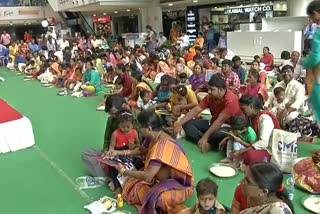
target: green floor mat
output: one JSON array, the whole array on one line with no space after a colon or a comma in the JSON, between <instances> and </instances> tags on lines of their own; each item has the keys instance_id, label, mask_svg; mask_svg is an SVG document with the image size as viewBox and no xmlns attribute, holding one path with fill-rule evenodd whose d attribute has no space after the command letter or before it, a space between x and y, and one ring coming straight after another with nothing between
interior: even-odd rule
<instances>
[{"instance_id":1,"label":"green floor mat","mask_svg":"<svg viewBox=\"0 0 320 214\"><path fill-rule=\"evenodd\" d=\"M105 195L113 196L106 186L88 190L79 191L74 185L75 178L89 174L81 163L81 152L86 148L102 148L107 115L102 111L95 110L103 98L102 92L96 97L82 98L77 98L69 96L56 96L58 89L54 88L42 88L40 83L36 80L24 82L22 76L17 76L13 73L9 73L4 69L0 69L0 76L5 77L5 82L0 82L0 97L30 119L33 125L36 143L36 147L20 151L0 155L0 167L2 175L1 187L1 213L20 214L20 213L47 214L63 213L68 214L88 214L82 207L88 204L90 200L96 200ZM210 174L207 169L209 164L220 161L224 155L214 150L203 155L195 144L183 140L179 140L185 149L188 157L192 164L196 183L204 177L211 177L219 186L218 200L230 207L235 189L244 175L240 172L236 177L224 179L218 178ZM298 145L299 157L310 156L312 149L319 149L319 140L314 145ZM301 205L300 200L308 193L297 189L294 203L297 213L308 213ZM196 202L195 193L184 203L190 207ZM123 209L136 213L136 209L132 206L127 206Z\"/></svg>"}]
</instances>

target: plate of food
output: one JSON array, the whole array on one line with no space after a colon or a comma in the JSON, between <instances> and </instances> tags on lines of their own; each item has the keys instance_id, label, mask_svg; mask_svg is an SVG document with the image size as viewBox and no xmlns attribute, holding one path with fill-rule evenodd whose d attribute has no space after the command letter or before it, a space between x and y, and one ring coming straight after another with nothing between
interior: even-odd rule
<instances>
[{"instance_id":1,"label":"plate of food","mask_svg":"<svg viewBox=\"0 0 320 214\"><path fill-rule=\"evenodd\" d=\"M320 214L320 196L313 195L309 196L311 195L307 196L304 196L306 197L302 198L301 202L305 209L306 209L314 213L319 214Z\"/></svg>"},{"instance_id":2,"label":"plate of food","mask_svg":"<svg viewBox=\"0 0 320 214\"><path fill-rule=\"evenodd\" d=\"M92 213L111 213L115 211L116 210L116 206L117 202L116 200L107 196L105 196L96 201L95 201L90 204L86 206L83 207L88 210Z\"/></svg>"},{"instance_id":3,"label":"plate of food","mask_svg":"<svg viewBox=\"0 0 320 214\"><path fill-rule=\"evenodd\" d=\"M225 178L233 177L237 175L238 172L237 169L230 165L221 163L212 163L208 168L211 173L218 177Z\"/></svg>"}]
</instances>

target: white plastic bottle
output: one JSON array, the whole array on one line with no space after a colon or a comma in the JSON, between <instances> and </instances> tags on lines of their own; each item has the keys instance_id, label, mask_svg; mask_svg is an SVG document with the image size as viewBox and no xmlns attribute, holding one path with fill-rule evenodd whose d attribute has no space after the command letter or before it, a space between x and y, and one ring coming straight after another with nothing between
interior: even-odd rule
<instances>
[{"instance_id":1,"label":"white plastic bottle","mask_svg":"<svg viewBox=\"0 0 320 214\"><path fill-rule=\"evenodd\" d=\"M64 96L67 96L68 92L67 93L67 88L65 86L64 91Z\"/></svg>"},{"instance_id":2,"label":"white plastic bottle","mask_svg":"<svg viewBox=\"0 0 320 214\"><path fill-rule=\"evenodd\" d=\"M294 198L295 186L294 188L295 183L294 178L292 173L290 173L289 176L286 181L288 193L289 195L289 199L292 201Z\"/></svg>"}]
</instances>

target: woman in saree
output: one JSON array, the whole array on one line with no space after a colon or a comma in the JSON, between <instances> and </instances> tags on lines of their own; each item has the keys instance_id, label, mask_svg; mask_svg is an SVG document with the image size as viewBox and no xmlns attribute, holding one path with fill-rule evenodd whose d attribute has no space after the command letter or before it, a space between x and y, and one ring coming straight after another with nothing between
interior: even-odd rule
<instances>
[{"instance_id":1,"label":"woman in saree","mask_svg":"<svg viewBox=\"0 0 320 214\"><path fill-rule=\"evenodd\" d=\"M100 77L104 77L103 76L105 72L105 70L104 70L101 58L100 59L99 57L95 59L95 69L100 75Z\"/></svg>"},{"instance_id":2,"label":"woman in saree","mask_svg":"<svg viewBox=\"0 0 320 214\"><path fill-rule=\"evenodd\" d=\"M240 107L242 111L249 120L258 137L258 141L254 143L249 147L238 152L235 156L243 157L244 163L247 165L251 163L259 162L263 162L266 157L269 162L271 153L269 142L272 140L272 134L274 129L280 129L279 123L274 115L267 111L263 111L263 107L262 103L259 98L249 95L245 95L239 100L240 104Z\"/></svg>"},{"instance_id":3,"label":"woman in saree","mask_svg":"<svg viewBox=\"0 0 320 214\"><path fill-rule=\"evenodd\" d=\"M274 58L273 54L270 53L270 51L269 47L264 47L263 49L263 53L261 57L261 63L262 61L265 65L264 71L271 71L273 68Z\"/></svg>"},{"instance_id":4,"label":"woman in saree","mask_svg":"<svg viewBox=\"0 0 320 214\"><path fill-rule=\"evenodd\" d=\"M246 94L260 98L263 103L267 101L268 97L268 91L264 84L260 83L259 78L259 72L255 69L250 69L248 75L247 81Z\"/></svg>"},{"instance_id":5,"label":"woman in saree","mask_svg":"<svg viewBox=\"0 0 320 214\"><path fill-rule=\"evenodd\" d=\"M240 214L294 214L294 210L292 202L289 200L288 193L283 184L283 174L277 166L272 163L268 163L262 162L260 163L255 163L248 166L245 170L245 176L241 183L242 183L242 190L243 194L247 197L247 208L241 211Z\"/></svg>"},{"instance_id":6,"label":"woman in saree","mask_svg":"<svg viewBox=\"0 0 320 214\"><path fill-rule=\"evenodd\" d=\"M174 22L170 31L170 38L171 44L176 44L177 40L179 37L179 31L176 23Z\"/></svg>"},{"instance_id":7,"label":"woman in saree","mask_svg":"<svg viewBox=\"0 0 320 214\"><path fill-rule=\"evenodd\" d=\"M309 77L313 75L313 84L310 97L309 96L309 101L312 106L313 110L313 114L315 119L319 124L320 122L320 97L319 93L320 89L320 1L313 1L308 5L307 9L307 13L309 17L313 22L317 24L317 28L313 36L312 45L311 51L308 56L302 60L302 66L306 69L308 69L307 75L308 81L309 82L311 78ZM312 75L310 75L310 70L312 70ZM309 89L310 91L310 86L311 84L309 83Z\"/></svg>"},{"instance_id":8,"label":"woman in saree","mask_svg":"<svg viewBox=\"0 0 320 214\"><path fill-rule=\"evenodd\" d=\"M205 74L203 72L203 66L200 64L196 64L193 68L193 74L191 76L188 80L190 83L192 87L192 89L197 95L200 92L207 92L206 85Z\"/></svg>"},{"instance_id":9,"label":"woman in saree","mask_svg":"<svg viewBox=\"0 0 320 214\"><path fill-rule=\"evenodd\" d=\"M197 38L195 40L193 45L190 49L190 53L192 54L196 54L196 47L199 47L201 49L203 48L204 42L203 33L201 32L199 32Z\"/></svg>"},{"instance_id":10,"label":"woman in saree","mask_svg":"<svg viewBox=\"0 0 320 214\"><path fill-rule=\"evenodd\" d=\"M256 60L254 60L251 64L250 68L253 69L258 70L259 72L259 77L260 83L264 84L266 86L267 90L269 89L270 85L269 79L265 71L260 69L260 62Z\"/></svg>"},{"instance_id":11,"label":"woman in saree","mask_svg":"<svg viewBox=\"0 0 320 214\"><path fill-rule=\"evenodd\" d=\"M157 56L157 59L153 60L157 63L157 67L156 70L157 74L162 73L166 74L173 77L175 74L174 69L170 69L169 65L164 61L161 60L160 62Z\"/></svg>"},{"instance_id":12,"label":"woman in saree","mask_svg":"<svg viewBox=\"0 0 320 214\"><path fill-rule=\"evenodd\" d=\"M146 155L144 170L137 171L135 170L126 170L122 165L118 165L117 170L122 174L130 177L123 189L123 198L130 204L135 205L138 209L140 214L155 214L161 212L170 214L177 213L186 208L181 204L188 199L193 192L194 184L194 179L191 165L182 146L170 136L161 130L162 125L159 117L152 111L147 110L141 112L138 117L138 121L141 127L140 129L142 136L147 139L143 145L133 150L115 151L110 151L108 156L121 155L133 156L138 155Z\"/></svg>"}]
</instances>

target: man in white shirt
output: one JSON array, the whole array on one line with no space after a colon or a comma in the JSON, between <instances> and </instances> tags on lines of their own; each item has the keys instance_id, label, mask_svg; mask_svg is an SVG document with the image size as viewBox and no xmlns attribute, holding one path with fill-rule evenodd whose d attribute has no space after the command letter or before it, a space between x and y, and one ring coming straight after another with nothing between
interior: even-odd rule
<instances>
[{"instance_id":1,"label":"man in white shirt","mask_svg":"<svg viewBox=\"0 0 320 214\"><path fill-rule=\"evenodd\" d=\"M163 32L161 32L159 33L158 46L162 46L167 40L168 39L164 36Z\"/></svg>"},{"instance_id":2,"label":"man in white shirt","mask_svg":"<svg viewBox=\"0 0 320 214\"><path fill-rule=\"evenodd\" d=\"M283 66L287 65L291 65L294 69L294 79L305 78L306 76L306 70L304 69L303 68L300 63L300 53L297 51L292 51L291 55L291 59L289 59L284 61Z\"/></svg>"},{"instance_id":3,"label":"man in white shirt","mask_svg":"<svg viewBox=\"0 0 320 214\"><path fill-rule=\"evenodd\" d=\"M92 46L95 48L100 47L102 42L100 39L101 38L96 38L96 36L93 36L93 39L91 41Z\"/></svg>"},{"instance_id":4,"label":"man in white shirt","mask_svg":"<svg viewBox=\"0 0 320 214\"><path fill-rule=\"evenodd\" d=\"M181 33L181 37L178 38L177 42L180 46L180 48L189 47L189 36L185 33L187 32L183 31Z\"/></svg>"},{"instance_id":5,"label":"man in white shirt","mask_svg":"<svg viewBox=\"0 0 320 214\"><path fill-rule=\"evenodd\" d=\"M60 42L58 42L60 50L63 51L65 48L70 46L69 43L70 42L66 39L66 35L62 35L64 36L58 41Z\"/></svg>"},{"instance_id":6,"label":"man in white shirt","mask_svg":"<svg viewBox=\"0 0 320 214\"><path fill-rule=\"evenodd\" d=\"M294 79L294 68L290 65L285 65L281 70L282 78L283 76L283 81L280 82L276 84L274 88L281 87L285 89L285 103L286 107L285 111L283 115L287 122L290 122L287 120L291 120L298 116L299 114L303 114L305 110L305 105L304 105L306 97L305 96L305 88L301 83ZM273 91L264 105L266 109L271 109L272 105L275 100L275 97Z\"/></svg>"},{"instance_id":7,"label":"man in white shirt","mask_svg":"<svg viewBox=\"0 0 320 214\"><path fill-rule=\"evenodd\" d=\"M54 27L49 27L47 33L46 37L49 38L50 35L55 41L57 38L57 36L53 28Z\"/></svg>"}]
</instances>

